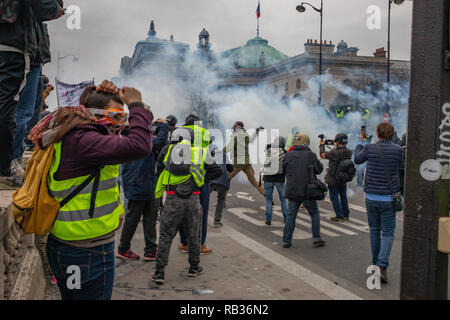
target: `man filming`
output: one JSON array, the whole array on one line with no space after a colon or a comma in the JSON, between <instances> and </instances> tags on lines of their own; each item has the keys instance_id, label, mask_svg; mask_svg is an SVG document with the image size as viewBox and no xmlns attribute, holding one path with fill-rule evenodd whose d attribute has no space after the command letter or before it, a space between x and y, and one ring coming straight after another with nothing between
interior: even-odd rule
<instances>
[{"instance_id":1,"label":"man filming","mask_svg":"<svg viewBox=\"0 0 450 320\"><path fill-rule=\"evenodd\" d=\"M331 141L329 140L324 140L323 135L319 136L321 140L319 148L321 158L329 160L329 167L324 181L328 184L330 195L330 197L336 216L331 218L332 221L341 222L345 220L349 220L350 211L349 211L347 195L347 183L353 179L356 170L354 164L351 159L352 155L352 151L347 148L348 138L345 133L338 133L333 142L334 148L326 153L325 149L325 145L329 145Z\"/></svg>"}]
</instances>

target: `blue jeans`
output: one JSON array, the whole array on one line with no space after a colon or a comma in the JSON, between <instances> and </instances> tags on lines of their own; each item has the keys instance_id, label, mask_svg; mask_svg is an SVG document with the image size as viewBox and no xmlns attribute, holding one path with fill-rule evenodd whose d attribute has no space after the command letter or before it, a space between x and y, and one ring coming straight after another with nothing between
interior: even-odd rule
<instances>
[{"instance_id":1,"label":"blue jeans","mask_svg":"<svg viewBox=\"0 0 450 320\"><path fill-rule=\"evenodd\" d=\"M204 245L206 241L207 232L208 218L209 207L210 189L209 183L206 183L201 187L200 192L200 201L202 208L203 213L202 217L201 238L201 245ZM180 237L180 241L183 245L187 245L186 232L183 225L179 228Z\"/></svg>"},{"instance_id":2,"label":"blue jeans","mask_svg":"<svg viewBox=\"0 0 450 320\"><path fill-rule=\"evenodd\" d=\"M287 244L291 244L292 240L293 233L296 225L296 218L300 207L302 203L302 201L298 201L288 200L288 208L289 208L283 232L283 243ZM311 218L312 229L313 239L315 241L321 239L320 232L320 218L319 209L317 201L303 201L303 203L307 210Z\"/></svg>"},{"instance_id":3,"label":"blue jeans","mask_svg":"<svg viewBox=\"0 0 450 320\"><path fill-rule=\"evenodd\" d=\"M329 186L329 189L330 199L337 217L341 219L346 218L348 218L350 213L348 205L347 192L347 185L343 186L345 187L335 187Z\"/></svg>"},{"instance_id":4,"label":"blue jeans","mask_svg":"<svg viewBox=\"0 0 450 320\"><path fill-rule=\"evenodd\" d=\"M21 158L23 154L24 150L24 142L26 137L27 131L27 126L28 122L32 119L34 114L36 103L36 98L37 94L41 67L36 67L31 69L27 75L27 81L25 86L22 92L21 92L18 104L16 116L16 129L14 138L13 153L13 160Z\"/></svg>"},{"instance_id":5,"label":"blue jeans","mask_svg":"<svg viewBox=\"0 0 450 320\"><path fill-rule=\"evenodd\" d=\"M367 200L366 198L366 207L370 232L370 240L372 255L372 264L387 268L389 265L389 258L394 239L394 233L396 225L396 214L393 202L386 202Z\"/></svg>"},{"instance_id":6,"label":"blue jeans","mask_svg":"<svg viewBox=\"0 0 450 320\"><path fill-rule=\"evenodd\" d=\"M364 184L364 174L366 166L366 163L364 163L360 165L356 165L357 184L359 186L363 186Z\"/></svg>"},{"instance_id":7,"label":"blue jeans","mask_svg":"<svg viewBox=\"0 0 450 320\"><path fill-rule=\"evenodd\" d=\"M266 206L266 220L272 221L272 208L273 194L274 186L277 190L281 203L281 207L284 220L285 223L288 212L287 205L287 201L285 197L285 185L284 183L274 182L270 182L264 181L265 198Z\"/></svg>"},{"instance_id":8,"label":"blue jeans","mask_svg":"<svg viewBox=\"0 0 450 320\"><path fill-rule=\"evenodd\" d=\"M111 299L114 282L114 270L115 266L114 255L114 241L110 243L90 248L79 248L61 243L49 235L46 246L47 259L51 270L56 279L63 300L109 300ZM68 267L72 265L78 266L81 272L80 289L68 289L67 284L68 278L75 274L73 273L67 273Z\"/></svg>"}]
</instances>

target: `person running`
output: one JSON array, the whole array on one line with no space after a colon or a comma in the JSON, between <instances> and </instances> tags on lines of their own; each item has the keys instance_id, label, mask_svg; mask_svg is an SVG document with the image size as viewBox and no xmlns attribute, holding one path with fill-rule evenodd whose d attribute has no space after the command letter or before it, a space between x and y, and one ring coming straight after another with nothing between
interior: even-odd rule
<instances>
[{"instance_id":1,"label":"person running","mask_svg":"<svg viewBox=\"0 0 450 320\"><path fill-rule=\"evenodd\" d=\"M263 173L264 188L265 192L266 214L266 218L265 225L271 225L273 204L273 194L274 188L276 188L280 199L284 222L286 222L286 217L288 212L287 203L285 196L285 176L283 166L286 152L285 149L285 137L277 137L272 143L267 146L266 153L266 157L262 173Z\"/></svg>"},{"instance_id":2,"label":"person running","mask_svg":"<svg viewBox=\"0 0 450 320\"><path fill-rule=\"evenodd\" d=\"M402 147L392 142L394 135L394 128L389 122L382 122L377 127L377 132L378 142L374 144L368 144L364 145L362 140L356 147L355 162L357 164L367 163L366 170L366 177L364 187L367 214L370 231L370 240L372 256L372 264L380 267L381 277L381 281L384 283L388 282L387 271L389 264L389 258L394 239L394 234L396 226L396 213L392 196L395 193L401 190L400 170L403 165L403 152ZM392 187L388 181L388 177L391 182Z\"/></svg>"},{"instance_id":3,"label":"person running","mask_svg":"<svg viewBox=\"0 0 450 320\"><path fill-rule=\"evenodd\" d=\"M304 204L311 218L312 231L313 237L313 247L323 247L327 243L321 238L320 231L320 213L317 201L310 201L306 200L306 190L310 180L310 165L312 165L314 170L314 174L319 175L323 170L323 166L316 156L309 148L310 140L308 135L300 133L295 135L294 140L294 147L291 151L287 153L284 162L283 167L286 177L286 190L285 195L288 200L288 212L283 232L283 248L290 248L292 245L292 240L293 234L296 224L296 219L300 205Z\"/></svg>"},{"instance_id":4,"label":"person running","mask_svg":"<svg viewBox=\"0 0 450 320\"><path fill-rule=\"evenodd\" d=\"M336 135L334 142L335 148L328 152L325 151L325 143L323 139L321 140L319 148L321 158L329 160L329 168L327 169L327 173L325 177L325 181L328 185L330 197L336 216L330 218L331 221L342 222L349 219L350 212L348 204L347 191L347 182L341 178L341 174L348 168L343 168L340 164L347 159L351 162L352 155L352 151L347 148L348 136L342 132ZM356 171L353 164L354 171L353 176Z\"/></svg>"},{"instance_id":5,"label":"person running","mask_svg":"<svg viewBox=\"0 0 450 320\"><path fill-rule=\"evenodd\" d=\"M232 129L234 132L228 144L222 151L230 153L233 164L234 169L230 176L231 181L239 172L243 171L246 175L248 180L257 190L261 195L265 197L264 188L260 186L255 178L255 173L253 168L250 162L249 149L249 145L256 137L259 132L262 128L258 128L255 135L250 136L244 128L244 122L238 121L234 124Z\"/></svg>"},{"instance_id":6,"label":"person running","mask_svg":"<svg viewBox=\"0 0 450 320\"><path fill-rule=\"evenodd\" d=\"M155 172L159 176L155 192L155 198L160 198L166 192L166 201L160 219L160 228L159 247L156 264L156 270L152 277L153 281L158 284L163 284L165 280L165 267L167 266L171 244L182 223L185 223L187 234L188 259L190 267L187 276L195 277L204 271L200 264L200 240L202 220L202 211L200 203L200 190L206 181L219 177L222 173L221 167L206 158L211 157L208 148L196 147L194 141L194 131L189 128L178 128L173 133L171 139L172 143L162 149Z\"/></svg>"}]
</instances>

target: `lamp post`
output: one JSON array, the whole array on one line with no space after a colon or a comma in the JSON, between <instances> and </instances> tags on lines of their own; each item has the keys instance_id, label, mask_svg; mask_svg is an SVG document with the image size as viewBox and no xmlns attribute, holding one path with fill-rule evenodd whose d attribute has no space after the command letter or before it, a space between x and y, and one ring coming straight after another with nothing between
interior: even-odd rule
<instances>
[{"instance_id":1,"label":"lamp post","mask_svg":"<svg viewBox=\"0 0 450 320\"><path fill-rule=\"evenodd\" d=\"M321 0L321 4L320 9L307 2L303 2L299 5L296 8L297 11L303 13L306 9L304 5L308 5L314 9L316 11L320 13L320 41L319 62L319 94L318 103L320 107L322 104L322 76L321 78L322 72L322 40L323 18L323 0Z\"/></svg>"},{"instance_id":2,"label":"lamp post","mask_svg":"<svg viewBox=\"0 0 450 320\"><path fill-rule=\"evenodd\" d=\"M58 51L58 55L57 72L57 76L59 80L60 78L60 61L66 58L71 57L73 62L77 62L78 60L78 58L74 55L72 55L60 56L60 54Z\"/></svg>"},{"instance_id":3,"label":"lamp post","mask_svg":"<svg viewBox=\"0 0 450 320\"><path fill-rule=\"evenodd\" d=\"M390 117L390 37L391 11L392 3L395 3L396 5L400 5L406 0L388 0L388 32L387 53L387 89L386 108L385 112L388 116L389 119Z\"/></svg>"}]
</instances>

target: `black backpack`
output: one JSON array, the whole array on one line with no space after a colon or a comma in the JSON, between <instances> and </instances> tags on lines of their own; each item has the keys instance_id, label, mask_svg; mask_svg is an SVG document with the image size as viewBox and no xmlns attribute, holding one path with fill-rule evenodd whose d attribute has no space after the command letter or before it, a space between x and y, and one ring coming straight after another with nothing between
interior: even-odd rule
<instances>
[{"instance_id":1,"label":"black backpack","mask_svg":"<svg viewBox=\"0 0 450 320\"><path fill-rule=\"evenodd\" d=\"M342 183L346 183L352 181L356 173L356 168L354 163L351 159L345 158L347 159L341 159L337 167L336 173L335 176L336 180Z\"/></svg>"},{"instance_id":2,"label":"black backpack","mask_svg":"<svg viewBox=\"0 0 450 320\"><path fill-rule=\"evenodd\" d=\"M0 23L15 23L17 20L20 13L20 9L21 1L19 0L0 0Z\"/></svg>"}]
</instances>

